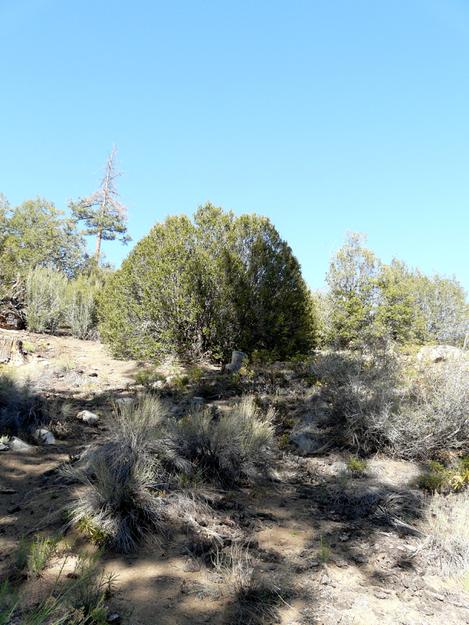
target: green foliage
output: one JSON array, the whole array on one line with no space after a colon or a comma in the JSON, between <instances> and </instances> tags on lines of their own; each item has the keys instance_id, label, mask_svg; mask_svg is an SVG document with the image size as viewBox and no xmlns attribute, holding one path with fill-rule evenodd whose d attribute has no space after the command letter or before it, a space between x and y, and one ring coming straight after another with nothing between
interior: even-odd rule
<instances>
[{"instance_id":1,"label":"green foliage","mask_svg":"<svg viewBox=\"0 0 469 625\"><path fill-rule=\"evenodd\" d=\"M10 208L6 203L0 204L0 283L5 288L12 284L18 276L23 277L32 269L39 267L50 267L72 276L78 272L85 259L85 253L83 240L77 232L74 223L69 219L51 203L39 198L34 200L29 200L14 208Z\"/></svg>"},{"instance_id":2,"label":"green foliage","mask_svg":"<svg viewBox=\"0 0 469 625\"><path fill-rule=\"evenodd\" d=\"M347 346L361 339L369 332L369 328L377 295L377 276L379 271L380 263L373 253L363 246L364 236L356 233L351 233L343 246L332 259L326 279L330 289L329 294L331 305L329 339L339 347Z\"/></svg>"},{"instance_id":3,"label":"green foliage","mask_svg":"<svg viewBox=\"0 0 469 625\"><path fill-rule=\"evenodd\" d=\"M312 304L298 264L290 249L266 218L246 215L237 217L209 204L197 210L193 222L186 216L171 217L161 224L157 224L145 238L141 240L107 284L99 300L100 332L103 339L108 342L116 355L143 358L155 358L174 353L184 357L194 358L209 354L213 357L226 358L234 347L250 353L254 350L265 350L280 358L307 351L312 345L314 332Z\"/></svg>"},{"instance_id":4,"label":"green foliage","mask_svg":"<svg viewBox=\"0 0 469 625\"><path fill-rule=\"evenodd\" d=\"M327 295L314 295L319 323L319 337L323 344L331 344L340 347L355 347L385 339L389 339L401 343L443 342L457 345L463 342L469 319L469 314L464 290L456 280L438 276L428 277L415 270L411 270L403 263L395 259L388 265L383 264L363 245L364 237L352 233L333 259L327 277L330 290Z\"/></svg>"}]
</instances>

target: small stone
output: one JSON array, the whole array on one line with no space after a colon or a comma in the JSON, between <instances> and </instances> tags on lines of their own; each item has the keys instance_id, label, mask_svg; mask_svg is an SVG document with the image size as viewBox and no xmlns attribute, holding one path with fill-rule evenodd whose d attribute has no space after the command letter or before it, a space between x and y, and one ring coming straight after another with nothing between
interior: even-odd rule
<instances>
[{"instance_id":1,"label":"small stone","mask_svg":"<svg viewBox=\"0 0 469 625\"><path fill-rule=\"evenodd\" d=\"M113 612L108 615L106 619L108 623L119 624L121 621L121 616L119 613L115 612Z\"/></svg>"},{"instance_id":2,"label":"small stone","mask_svg":"<svg viewBox=\"0 0 469 625\"><path fill-rule=\"evenodd\" d=\"M33 436L36 441L41 444L48 445L52 445L56 443L54 435L48 429L44 428L39 428L34 431Z\"/></svg>"},{"instance_id":3,"label":"small stone","mask_svg":"<svg viewBox=\"0 0 469 625\"><path fill-rule=\"evenodd\" d=\"M99 420L99 416L92 412L87 410L84 410L77 413L76 418L86 423L91 424L96 424Z\"/></svg>"},{"instance_id":4,"label":"small stone","mask_svg":"<svg viewBox=\"0 0 469 625\"><path fill-rule=\"evenodd\" d=\"M3 443L0 443L0 452L3 451L8 451L10 449L8 445Z\"/></svg>"},{"instance_id":5,"label":"small stone","mask_svg":"<svg viewBox=\"0 0 469 625\"><path fill-rule=\"evenodd\" d=\"M12 437L9 441L8 444L11 450L15 452L20 453L28 452L32 450L32 446L27 443L24 441L16 437Z\"/></svg>"},{"instance_id":6,"label":"small stone","mask_svg":"<svg viewBox=\"0 0 469 625\"><path fill-rule=\"evenodd\" d=\"M89 374L89 377L98 377L98 373L97 372L93 372Z\"/></svg>"},{"instance_id":7,"label":"small stone","mask_svg":"<svg viewBox=\"0 0 469 625\"><path fill-rule=\"evenodd\" d=\"M369 561L368 560L365 556L361 555L355 555L354 557L353 555L353 560L357 563L361 564L365 564Z\"/></svg>"}]
</instances>

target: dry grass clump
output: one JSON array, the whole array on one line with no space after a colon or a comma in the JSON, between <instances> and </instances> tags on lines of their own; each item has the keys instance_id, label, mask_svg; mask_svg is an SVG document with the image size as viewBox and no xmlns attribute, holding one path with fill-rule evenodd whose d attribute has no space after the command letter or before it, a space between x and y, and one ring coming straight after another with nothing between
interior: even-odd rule
<instances>
[{"instance_id":1,"label":"dry grass clump","mask_svg":"<svg viewBox=\"0 0 469 625\"><path fill-rule=\"evenodd\" d=\"M437 494L432 497L426 512L426 517L422 529L425 535L421 550L423 555L427 558L429 565L433 566L446 577L469 578L469 491L461 493L445 496Z\"/></svg>"},{"instance_id":2,"label":"dry grass clump","mask_svg":"<svg viewBox=\"0 0 469 625\"><path fill-rule=\"evenodd\" d=\"M264 416L256 406L253 398L247 398L241 400L226 413L215 415L209 410L198 410L178 421L173 423L169 431L170 444L176 454L192 463L208 479L212 479L226 486L235 484L242 478L253 474L255 467L264 461L273 443L274 430L273 423L273 411L268 411Z\"/></svg>"},{"instance_id":3,"label":"dry grass clump","mask_svg":"<svg viewBox=\"0 0 469 625\"><path fill-rule=\"evenodd\" d=\"M156 399L145 396L134 404L120 408L108 439L103 445L90 449L76 466L69 466L66 471L67 475L79 481L86 486L84 493L70 508L71 521L97 542L105 544L120 552L130 552L148 534L159 533L165 530L164 513L164 504L157 492L167 480L167 475L154 451L153 438L163 417L161 406Z\"/></svg>"},{"instance_id":4,"label":"dry grass clump","mask_svg":"<svg viewBox=\"0 0 469 625\"><path fill-rule=\"evenodd\" d=\"M247 625L265 625L278 622L278 606L282 599L271 583L255 572L255 562L249 550L249 545L237 543L225 550L217 552L212 562L215 571L221 579L227 593L232 597L233 601L228 607L224 622L230 625L240 624Z\"/></svg>"},{"instance_id":5,"label":"dry grass clump","mask_svg":"<svg viewBox=\"0 0 469 625\"><path fill-rule=\"evenodd\" d=\"M428 365L420 369L406 369L398 356L387 349L366 355L357 353L338 353L323 355L314 365L314 373L323 385L322 394L332 405L337 424L345 443L361 453L384 451L404 458L429 459L441 450L462 450L469 439L469 421L467 409L469 402L469 367L466 360L462 359Z\"/></svg>"},{"instance_id":6,"label":"dry grass clump","mask_svg":"<svg viewBox=\"0 0 469 625\"><path fill-rule=\"evenodd\" d=\"M65 475L85 486L81 496L71 504L69 511L72 523L95 543L122 552L132 551L148 535L166 534L171 528L183 528L204 551L209 551L225 542L237 539L236 532L218 520L215 512L210 506L210 495L200 487L201 469L227 482L228 471L232 482L259 459L272 439L271 416L261 417L250 399L242 402L228 415L215 419L209 413L199 412L175 423L167 416L160 400L153 395L143 395L137 400L119 405L107 439L102 445L91 447L75 465L69 465L64 471Z\"/></svg>"}]
</instances>

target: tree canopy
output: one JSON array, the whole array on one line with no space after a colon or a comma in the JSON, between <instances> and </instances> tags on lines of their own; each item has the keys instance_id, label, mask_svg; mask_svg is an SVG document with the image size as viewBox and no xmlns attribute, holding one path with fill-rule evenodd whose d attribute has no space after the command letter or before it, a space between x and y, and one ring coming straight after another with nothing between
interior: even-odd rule
<instances>
[{"instance_id":1,"label":"tree canopy","mask_svg":"<svg viewBox=\"0 0 469 625\"><path fill-rule=\"evenodd\" d=\"M109 280L100 298L99 308L101 335L118 355L153 358L176 352L183 356L200 356L206 354L220 359L234 348L251 353L256 350L269 353L278 359L309 350L313 343L314 328L311 301L297 260L268 219L254 215L235 216L208 203L197 211L192 222L187 216L171 217L153 227L149 234L139 242L118 271Z\"/></svg>"}]
</instances>

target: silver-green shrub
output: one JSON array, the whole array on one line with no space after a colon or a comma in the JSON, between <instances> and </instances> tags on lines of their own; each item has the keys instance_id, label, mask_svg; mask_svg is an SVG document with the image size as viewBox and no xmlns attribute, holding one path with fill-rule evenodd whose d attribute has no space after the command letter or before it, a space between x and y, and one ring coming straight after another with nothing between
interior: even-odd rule
<instances>
[{"instance_id":1,"label":"silver-green shrub","mask_svg":"<svg viewBox=\"0 0 469 625\"><path fill-rule=\"evenodd\" d=\"M65 300L65 294L67 286L67 277L61 272L48 268L43 268L39 267L30 271L26 279L26 293L25 297L26 303L25 311L25 316L28 329L33 332L43 333L47 332L52 334L56 333L64 320Z\"/></svg>"}]
</instances>

